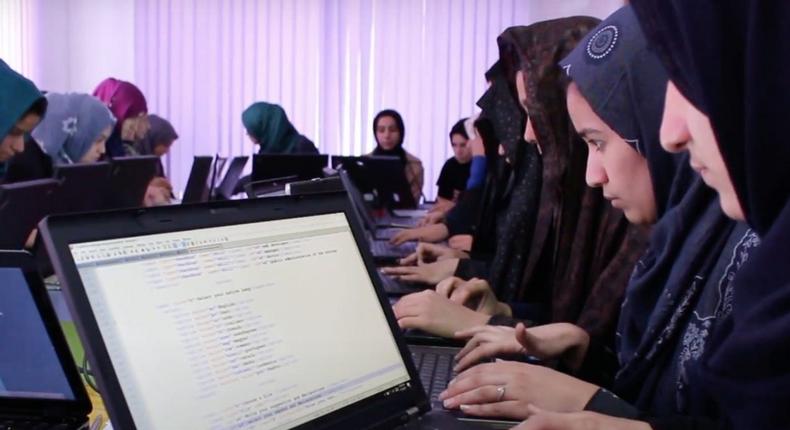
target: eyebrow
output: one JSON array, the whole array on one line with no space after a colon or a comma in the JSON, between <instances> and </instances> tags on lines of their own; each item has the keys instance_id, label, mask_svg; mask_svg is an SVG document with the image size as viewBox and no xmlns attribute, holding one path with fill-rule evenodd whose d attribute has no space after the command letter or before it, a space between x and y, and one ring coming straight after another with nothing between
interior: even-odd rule
<instances>
[{"instance_id":1,"label":"eyebrow","mask_svg":"<svg viewBox=\"0 0 790 430\"><path fill-rule=\"evenodd\" d=\"M590 135L598 135L603 134L603 132L599 130L592 128L585 128L577 132L581 137L590 137Z\"/></svg>"}]
</instances>

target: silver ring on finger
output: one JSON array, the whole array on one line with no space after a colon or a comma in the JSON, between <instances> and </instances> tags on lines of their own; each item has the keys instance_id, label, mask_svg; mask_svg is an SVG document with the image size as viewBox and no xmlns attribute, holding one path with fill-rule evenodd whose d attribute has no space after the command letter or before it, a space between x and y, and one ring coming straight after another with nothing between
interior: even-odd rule
<instances>
[{"instance_id":1,"label":"silver ring on finger","mask_svg":"<svg viewBox=\"0 0 790 430\"><path fill-rule=\"evenodd\" d=\"M497 402L501 402L504 399L506 391L506 386L504 385L497 387L496 391L497 393Z\"/></svg>"}]
</instances>

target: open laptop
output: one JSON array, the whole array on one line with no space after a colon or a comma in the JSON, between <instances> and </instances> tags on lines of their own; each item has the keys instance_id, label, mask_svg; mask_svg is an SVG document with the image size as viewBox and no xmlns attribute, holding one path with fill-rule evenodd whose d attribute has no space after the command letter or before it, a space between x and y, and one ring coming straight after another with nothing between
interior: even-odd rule
<instances>
[{"instance_id":1,"label":"open laptop","mask_svg":"<svg viewBox=\"0 0 790 430\"><path fill-rule=\"evenodd\" d=\"M80 376L43 283L37 273L33 258L25 252L0 251L0 355L0 421L3 429L86 429L91 404Z\"/></svg>"},{"instance_id":2,"label":"open laptop","mask_svg":"<svg viewBox=\"0 0 790 430\"><path fill-rule=\"evenodd\" d=\"M249 157L247 156L235 156L230 162L226 172L222 180L216 190L216 197L221 198L226 200L230 200L234 194Z\"/></svg>"},{"instance_id":3,"label":"open laptop","mask_svg":"<svg viewBox=\"0 0 790 430\"><path fill-rule=\"evenodd\" d=\"M193 162L183 196L182 203L193 203L204 202L208 200L209 192L209 188L208 181L211 174L214 157L208 156L194 156Z\"/></svg>"},{"instance_id":4,"label":"open laptop","mask_svg":"<svg viewBox=\"0 0 790 430\"><path fill-rule=\"evenodd\" d=\"M411 192L411 188L405 175L404 167L399 158L388 156L362 156L358 157L341 157L342 168L349 172L351 178L363 192L369 192L375 190L381 205L390 209L412 209L417 208L418 203Z\"/></svg>"},{"instance_id":5,"label":"open laptop","mask_svg":"<svg viewBox=\"0 0 790 430\"><path fill-rule=\"evenodd\" d=\"M161 159L156 156L134 156L132 157L118 157L110 159L111 169L109 182L110 190L104 206L109 209L129 208L142 206L148 185L161 167Z\"/></svg>"},{"instance_id":6,"label":"open laptop","mask_svg":"<svg viewBox=\"0 0 790 430\"><path fill-rule=\"evenodd\" d=\"M83 163L55 166L54 177L60 181L61 185L56 192L53 213L68 213L92 211L102 209L104 201L109 192L109 180L111 167L109 162L95 162L93 163Z\"/></svg>"},{"instance_id":7,"label":"open laptop","mask_svg":"<svg viewBox=\"0 0 790 430\"><path fill-rule=\"evenodd\" d=\"M329 156L324 154L254 154L253 159L252 174L251 181L257 181L268 179L296 175L299 180L307 180L324 176L324 170L327 166Z\"/></svg>"},{"instance_id":8,"label":"open laptop","mask_svg":"<svg viewBox=\"0 0 790 430\"><path fill-rule=\"evenodd\" d=\"M345 193L260 199L253 199L48 218L40 226L100 388L114 427L126 429L145 428L356 429L379 428L445 429L479 428L477 424L462 423L446 412L432 410L380 282Z\"/></svg>"},{"instance_id":9,"label":"open laptop","mask_svg":"<svg viewBox=\"0 0 790 430\"><path fill-rule=\"evenodd\" d=\"M298 176L294 175L282 177L266 179L258 181L252 181L245 184L244 187L245 193L248 198L271 197L287 195L285 191L287 184L298 180Z\"/></svg>"},{"instance_id":10,"label":"open laptop","mask_svg":"<svg viewBox=\"0 0 790 430\"><path fill-rule=\"evenodd\" d=\"M0 234L0 249L23 249L28 238L38 222L46 215L51 212L53 204L53 197L60 184L56 179L39 179L35 180L0 185L0 225L2 225L2 234Z\"/></svg>"}]
</instances>

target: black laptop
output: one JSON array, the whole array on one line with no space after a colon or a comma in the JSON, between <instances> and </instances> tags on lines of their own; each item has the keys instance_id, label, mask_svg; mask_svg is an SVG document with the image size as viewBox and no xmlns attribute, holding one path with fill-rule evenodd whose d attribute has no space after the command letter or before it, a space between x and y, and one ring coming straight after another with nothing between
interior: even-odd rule
<instances>
[{"instance_id":1,"label":"black laptop","mask_svg":"<svg viewBox=\"0 0 790 430\"><path fill-rule=\"evenodd\" d=\"M4 429L86 429L91 404L44 285L37 273L32 257L25 252L6 252L0 252L0 355L0 425Z\"/></svg>"},{"instance_id":2,"label":"black laptop","mask_svg":"<svg viewBox=\"0 0 790 430\"><path fill-rule=\"evenodd\" d=\"M411 188L405 175L404 166L399 158L387 156L361 156L359 157L342 157L341 162L342 168L348 171L351 178L362 192L375 192L381 205L390 209L412 209L417 207L418 203L411 192Z\"/></svg>"},{"instance_id":3,"label":"black laptop","mask_svg":"<svg viewBox=\"0 0 790 430\"><path fill-rule=\"evenodd\" d=\"M114 426L125 429L146 428L362 429L375 428L448 429L480 428L475 424L461 422L445 411L433 411L377 276L361 230L345 194L317 195L243 200L47 218L40 227L63 288Z\"/></svg>"},{"instance_id":4,"label":"black laptop","mask_svg":"<svg viewBox=\"0 0 790 430\"><path fill-rule=\"evenodd\" d=\"M251 181L257 181L274 178L296 175L299 180L307 180L315 178L323 177L325 168L327 167L329 156L324 154L254 154L253 160Z\"/></svg>"},{"instance_id":5,"label":"black laptop","mask_svg":"<svg viewBox=\"0 0 790 430\"><path fill-rule=\"evenodd\" d=\"M156 156L134 156L132 157L118 157L111 160L111 169L109 183L110 190L105 203L105 208L112 209L129 208L142 206L148 185L161 168L160 158Z\"/></svg>"},{"instance_id":6,"label":"black laptop","mask_svg":"<svg viewBox=\"0 0 790 430\"><path fill-rule=\"evenodd\" d=\"M0 236L0 249L20 250L24 247L28 238L38 222L46 215L52 211L54 194L60 185L59 181L52 179L40 179L0 185L0 223L3 227Z\"/></svg>"},{"instance_id":7,"label":"black laptop","mask_svg":"<svg viewBox=\"0 0 790 430\"><path fill-rule=\"evenodd\" d=\"M230 200L234 194L249 157L247 156L235 156L230 162L227 170L222 180L216 190L216 197L227 200Z\"/></svg>"},{"instance_id":8,"label":"black laptop","mask_svg":"<svg viewBox=\"0 0 790 430\"><path fill-rule=\"evenodd\" d=\"M60 181L61 185L55 195L53 213L69 213L101 210L109 192L109 181L111 166L109 162L95 162L64 165L59 165L55 167L54 177Z\"/></svg>"},{"instance_id":9,"label":"black laptop","mask_svg":"<svg viewBox=\"0 0 790 430\"><path fill-rule=\"evenodd\" d=\"M207 201L209 196L209 186L208 182L211 174L214 157L208 156L194 156L192 165L186 186L183 194L182 203L195 203Z\"/></svg>"}]
</instances>

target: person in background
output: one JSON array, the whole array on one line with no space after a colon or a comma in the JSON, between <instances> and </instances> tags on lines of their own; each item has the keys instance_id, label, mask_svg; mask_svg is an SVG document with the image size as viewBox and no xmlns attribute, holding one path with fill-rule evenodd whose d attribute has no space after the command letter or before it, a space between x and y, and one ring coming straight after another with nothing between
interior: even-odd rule
<instances>
[{"instance_id":1,"label":"person in background","mask_svg":"<svg viewBox=\"0 0 790 430\"><path fill-rule=\"evenodd\" d=\"M128 155L152 155L161 157L168 153L173 144L179 137L175 129L169 121L152 113L149 117L150 128L143 138L131 145L126 145L126 151ZM146 207L166 205L171 203L174 198L172 185L165 176L164 171L160 170L157 175L149 184L144 199L144 206Z\"/></svg>"},{"instance_id":2,"label":"person in background","mask_svg":"<svg viewBox=\"0 0 790 430\"><path fill-rule=\"evenodd\" d=\"M175 129L169 121L155 114L148 115L149 127L147 132L143 137L127 147L126 151L128 155L153 155L161 157L167 154L170 150L173 144L179 137Z\"/></svg>"},{"instance_id":3,"label":"person in background","mask_svg":"<svg viewBox=\"0 0 790 430\"><path fill-rule=\"evenodd\" d=\"M281 106L265 102L255 102L242 112L242 122L250 139L254 144L259 146L258 154L318 154L318 150L312 141L298 132L289 120L285 112Z\"/></svg>"},{"instance_id":4,"label":"person in background","mask_svg":"<svg viewBox=\"0 0 790 430\"><path fill-rule=\"evenodd\" d=\"M0 59L0 177L3 182L14 182L9 176L9 161L25 150L25 135L31 132L39 123L45 115L47 108L47 100L32 82L13 70L4 62Z\"/></svg>"},{"instance_id":5,"label":"person in background","mask_svg":"<svg viewBox=\"0 0 790 430\"><path fill-rule=\"evenodd\" d=\"M124 144L130 145L145 136L149 127L147 102L142 92L136 86L131 83L113 78L107 78L98 85L93 94L108 107L115 117L117 121L110 137L106 143L106 153L111 157L119 157L127 155Z\"/></svg>"},{"instance_id":6,"label":"person in background","mask_svg":"<svg viewBox=\"0 0 790 430\"><path fill-rule=\"evenodd\" d=\"M438 188L437 199L430 212L442 216L454 206L462 192L465 191L470 172L472 157L472 149L470 139L476 137L472 127L467 127L467 122L471 126L472 118L465 118L458 121L451 129L449 134L451 147L455 155L446 161L443 166L436 184Z\"/></svg>"},{"instance_id":7,"label":"person in background","mask_svg":"<svg viewBox=\"0 0 790 430\"><path fill-rule=\"evenodd\" d=\"M377 146L369 155L376 156L394 156L399 158L404 166L404 172L407 180L410 185L415 201L419 202L422 195L422 190L424 182L424 170L420 159L406 151L403 147L405 135L405 129L404 122L400 114L396 110L387 109L380 112L374 117L373 124L373 130Z\"/></svg>"},{"instance_id":8,"label":"person in background","mask_svg":"<svg viewBox=\"0 0 790 430\"><path fill-rule=\"evenodd\" d=\"M49 156L53 159L54 164L88 163L97 161L105 154L105 144L116 122L114 117L107 107L99 100L88 94L70 93L66 94L54 93L48 93L46 97L48 101L48 112L45 118L33 132L32 136Z\"/></svg>"}]
</instances>

